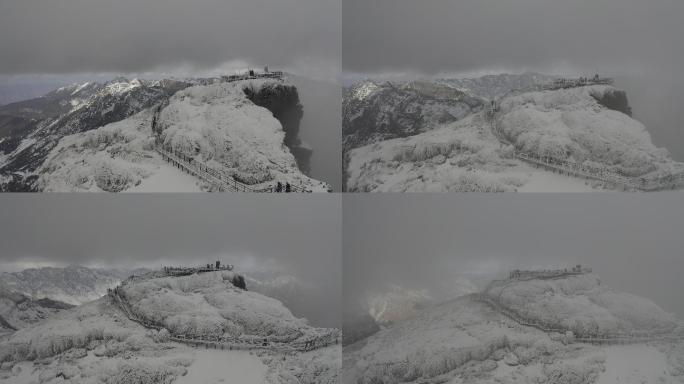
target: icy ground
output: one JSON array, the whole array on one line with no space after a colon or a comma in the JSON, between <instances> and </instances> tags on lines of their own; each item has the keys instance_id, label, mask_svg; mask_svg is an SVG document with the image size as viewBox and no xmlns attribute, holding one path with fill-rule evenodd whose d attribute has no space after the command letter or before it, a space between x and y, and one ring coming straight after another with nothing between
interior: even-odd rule
<instances>
[{"instance_id":1,"label":"icy ground","mask_svg":"<svg viewBox=\"0 0 684 384\"><path fill-rule=\"evenodd\" d=\"M631 384L654 383L670 384L681 383L681 377L678 382L669 374L670 368L667 363L667 356L655 347L646 345L621 345L617 346L608 346L603 349L606 355L605 366L605 371L601 373L596 384Z\"/></svg>"},{"instance_id":2,"label":"icy ground","mask_svg":"<svg viewBox=\"0 0 684 384\"><path fill-rule=\"evenodd\" d=\"M199 185L200 181L195 177L179 170L166 163L161 163L157 171L147 178L142 180L141 183L123 192L142 192L155 193L172 191L180 193L187 192L201 192L202 190Z\"/></svg>"},{"instance_id":3,"label":"icy ground","mask_svg":"<svg viewBox=\"0 0 684 384\"><path fill-rule=\"evenodd\" d=\"M280 124L267 109L254 105L244 94L243 87L252 86L257 89L273 81L267 80L254 80L249 82L222 83L186 88L171 97L168 105L161 110L157 124L161 131L161 139L165 145L211 167L222 170L228 174L259 175L269 174L272 179L318 191L327 191L329 186L306 176L298 170L294 156L283 143L285 133ZM198 179L194 183L166 164L155 150L155 140L151 129L154 112L152 107L125 119L97 129L64 137L52 151L38 171L37 187L44 191L97 191L118 192L130 190L137 191L178 191L174 187L186 191L210 188Z\"/></svg>"},{"instance_id":4,"label":"icy ground","mask_svg":"<svg viewBox=\"0 0 684 384\"><path fill-rule=\"evenodd\" d=\"M226 351L204 350L199 349L191 352L194 362L188 367L188 371L186 375L179 378L172 383L177 384L195 384L199 383L208 384L263 384L265 379L267 368L258 357L248 352L240 351Z\"/></svg>"}]
</instances>

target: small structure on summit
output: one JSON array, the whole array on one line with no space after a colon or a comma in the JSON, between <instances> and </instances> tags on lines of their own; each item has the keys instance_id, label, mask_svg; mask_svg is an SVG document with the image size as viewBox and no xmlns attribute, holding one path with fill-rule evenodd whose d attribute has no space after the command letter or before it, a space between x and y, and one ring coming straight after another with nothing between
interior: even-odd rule
<instances>
[{"instance_id":1,"label":"small structure on summit","mask_svg":"<svg viewBox=\"0 0 684 384\"><path fill-rule=\"evenodd\" d=\"M263 72L260 73L253 69L248 69L245 73L226 76L221 77L222 82L231 82L243 80L257 79L262 78L266 78L282 80L284 75L282 71L270 71L268 67L269 66L265 66Z\"/></svg>"},{"instance_id":2,"label":"small structure on summit","mask_svg":"<svg viewBox=\"0 0 684 384\"><path fill-rule=\"evenodd\" d=\"M209 263L203 266L197 267L184 267L164 266L163 271L168 274L176 276L189 275L197 273L211 272L216 271L232 271L234 267L232 264L223 264L218 260L213 264Z\"/></svg>"},{"instance_id":3,"label":"small structure on summit","mask_svg":"<svg viewBox=\"0 0 684 384\"><path fill-rule=\"evenodd\" d=\"M597 74L593 77L566 78L558 78L549 83L544 85L543 88L545 90L552 90L572 88L593 85L612 85L615 81L611 78L602 78Z\"/></svg>"},{"instance_id":4,"label":"small structure on summit","mask_svg":"<svg viewBox=\"0 0 684 384\"><path fill-rule=\"evenodd\" d=\"M521 270L517 269L509 272L509 279L523 279L546 278L554 278L573 275L579 275L593 272L592 269L583 267L580 263L570 269L566 268L562 269L548 270Z\"/></svg>"}]
</instances>

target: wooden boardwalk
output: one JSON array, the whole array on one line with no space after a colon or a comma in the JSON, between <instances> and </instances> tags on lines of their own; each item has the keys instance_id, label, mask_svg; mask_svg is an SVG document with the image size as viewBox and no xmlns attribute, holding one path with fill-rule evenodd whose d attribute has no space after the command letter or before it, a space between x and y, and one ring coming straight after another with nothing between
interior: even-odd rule
<instances>
[{"instance_id":1,"label":"wooden boardwalk","mask_svg":"<svg viewBox=\"0 0 684 384\"><path fill-rule=\"evenodd\" d=\"M604 334L593 336L572 337L572 341L575 342L597 344L629 344L659 341L679 341L684 340L684 334L676 334L672 332L676 329L671 328L649 331L634 331L627 333L620 333ZM537 319L527 317L505 306L487 294L474 294L475 300L488 305L494 310L517 323L523 326L535 328L546 333L554 333L565 334L573 329L571 329Z\"/></svg>"},{"instance_id":2,"label":"wooden boardwalk","mask_svg":"<svg viewBox=\"0 0 684 384\"><path fill-rule=\"evenodd\" d=\"M193 158L191 158L179 152L163 146L159 144L155 144L155 149L164 159L175 167L188 173L200 179L209 184L215 189L221 192L238 192L267 193L276 192L277 181L273 180L253 185L243 183L208 165ZM290 184L290 193L306 193L311 192L303 187L292 184ZM282 187L284 193L285 183L281 183Z\"/></svg>"}]
</instances>

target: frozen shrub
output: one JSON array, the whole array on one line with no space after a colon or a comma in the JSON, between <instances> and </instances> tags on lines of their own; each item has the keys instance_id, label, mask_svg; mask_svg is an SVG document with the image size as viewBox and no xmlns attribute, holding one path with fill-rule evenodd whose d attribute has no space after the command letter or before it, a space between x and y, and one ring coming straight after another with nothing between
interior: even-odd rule
<instances>
[{"instance_id":1,"label":"frozen shrub","mask_svg":"<svg viewBox=\"0 0 684 384\"><path fill-rule=\"evenodd\" d=\"M117 369L114 374L106 378L106 384L170 384L178 376L184 373L184 369L176 367L160 366L154 366L141 363L135 364L124 364Z\"/></svg>"}]
</instances>

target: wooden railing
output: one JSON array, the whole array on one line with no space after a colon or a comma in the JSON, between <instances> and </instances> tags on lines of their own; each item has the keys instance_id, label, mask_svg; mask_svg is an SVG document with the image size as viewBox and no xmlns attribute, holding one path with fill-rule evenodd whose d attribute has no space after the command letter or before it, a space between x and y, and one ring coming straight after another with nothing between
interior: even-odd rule
<instances>
[{"instance_id":1,"label":"wooden railing","mask_svg":"<svg viewBox=\"0 0 684 384\"><path fill-rule=\"evenodd\" d=\"M278 191L276 180L251 185L240 182L233 177L229 177L223 172L171 148L165 147L157 142L154 149L167 161L171 163L176 167L189 173L212 185L217 190L223 192L253 192L257 193L280 192L286 192L286 183L280 183L282 189ZM311 191L291 183L289 192L296 193L307 193ZM259 178L264 178L264 175L260 175Z\"/></svg>"},{"instance_id":2,"label":"wooden railing","mask_svg":"<svg viewBox=\"0 0 684 384\"><path fill-rule=\"evenodd\" d=\"M635 330L624 333L604 333L586 336L580 335L576 335L571 341L577 342L599 344L627 344L657 341L684 340L684 334L677 334L673 333L675 328L669 327L665 329L647 330ZM509 308L485 293L474 295L475 300L486 304L499 313L521 325L534 328L547 333L555 332L556 333L564 334L572 329L548 322L526 316L515 311Z\"/></svg>"}]
</instances>

